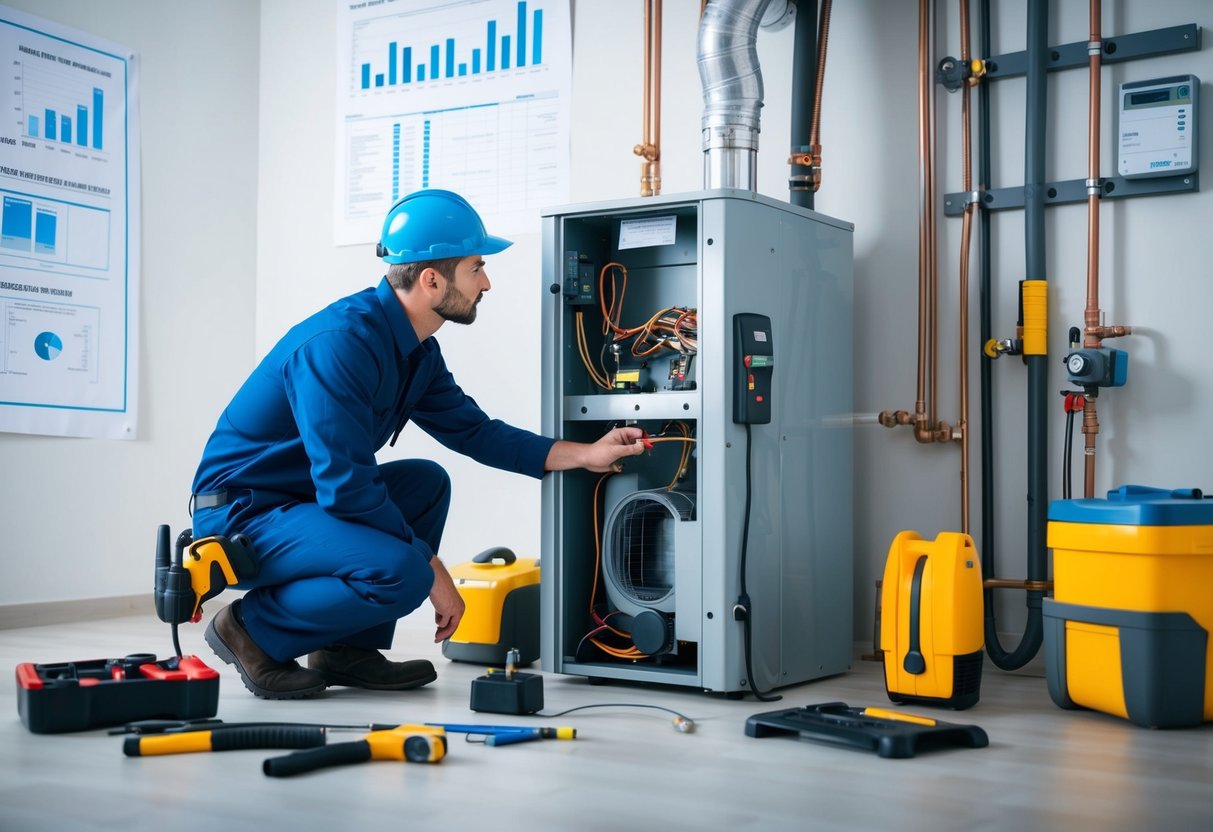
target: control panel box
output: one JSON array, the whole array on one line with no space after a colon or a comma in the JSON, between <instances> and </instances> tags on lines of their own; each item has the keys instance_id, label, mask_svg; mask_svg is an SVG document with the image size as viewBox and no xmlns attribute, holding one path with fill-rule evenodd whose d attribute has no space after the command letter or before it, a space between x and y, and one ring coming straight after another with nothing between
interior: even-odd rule
<instances>
[{"instance_id":1,"label":"control panel box","mask_svg":"<svg viewBox=\"0 0 1213 832\"><path fill-rule=\"evenodd\" d=\"M1198 97L1200 81L1195 75L1182 75L1147 81L1128 82L1120 85L1117 112L1118 159L1117 168L1119 175L1128 178L1154 177L1194 172L1198 166Z\"/></svg>"}]
</instances>

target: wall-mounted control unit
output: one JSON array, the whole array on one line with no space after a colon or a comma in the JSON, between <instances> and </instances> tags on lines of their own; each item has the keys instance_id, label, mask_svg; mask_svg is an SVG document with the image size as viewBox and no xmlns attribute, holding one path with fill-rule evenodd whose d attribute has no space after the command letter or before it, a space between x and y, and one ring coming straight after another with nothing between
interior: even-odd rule
<instances>
[{"instance_id":1,"label":"wall-mounted control unit","mask_svg":"<svg viewBox=\"0 0 1213 832\"><path fill-rule=\"evenodd\" d=\"M559 439L592 442L616 426L636 426L645 431L646 453L624 458L622 474L599 474L578 470L548 474L542 484L541 661L546 672L691 687L737 695L755 686L764 691L849 670L853 631L852 382L853 229L850 224L751 192L723 189L557 208L543 216L542 432ZM751 639L734 613L741 586L741 552L749 503L746 581Z\"/></svg>"},{"instance_id":2,"label":"wall-mounted control unit","mask_svg":"<svg viewBox=\"0 0 1213 832\"><path fill-rule=\"evenodd\" d=\"M1117 112L1118 158L1117 170L1122 177L1131 178L1172 175L1192 172L1198 168L1198 96L1200 81L1195 75L1182 75L1147 81L1128 82L1120 85Z\"/></svg>"}]
</instances>

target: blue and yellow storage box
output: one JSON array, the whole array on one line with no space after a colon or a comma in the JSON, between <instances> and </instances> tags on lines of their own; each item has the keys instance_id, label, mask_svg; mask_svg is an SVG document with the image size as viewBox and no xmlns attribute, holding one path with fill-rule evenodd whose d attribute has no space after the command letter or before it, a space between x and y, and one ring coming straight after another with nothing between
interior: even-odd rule
<instances>
[{"instance_id":1,"label":"blue and yellow storage box","mask_svg":"<svg viewBox=\"0 0 1213 832\"><path fill-rule=\"evenodd\" d=\"M1119 716L1146 727L1185 727L1213 720L1213 643L1208 636L1213 627L1213 502L1196 489L1170 490L1126 485L1108 493L1107 499L1054 500L1049 509L1048 544L1053 551L1054 597L1043 601L1044 644L1048 689L1052 700L1062 708L1086 707Z\"/></svg>"}]
</instances>

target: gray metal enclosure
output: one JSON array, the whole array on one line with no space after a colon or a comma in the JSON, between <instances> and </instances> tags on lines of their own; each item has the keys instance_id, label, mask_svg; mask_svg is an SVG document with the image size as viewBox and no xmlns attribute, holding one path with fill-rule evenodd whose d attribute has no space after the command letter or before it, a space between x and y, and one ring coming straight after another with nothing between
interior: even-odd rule
<instances>
[{"instance_id":1,"label":"gray metal enclosure","mask_svg":"<svg viewBox=\"0 0 1213 832\"><path fill-rule=\"evenodd\" d=\"M636 424L657 437L675 426L695 439L687 465L680 467L681 440L657 445L643 456L627 458L623 473L607 478L582 470L546 476L542 496L541 656L543 670L591 677L673 684L724 692L748 691L744 626L736 619L747 486L747 425L734 423L734 316L741 312L769 316L773 356L770 423L752 425L747 581L752 613L751 661L755 686L765 690L847 671L852 655L852 364L853 249L851 224L746 191L725 189L555 208L543 218L543 433L557 438L591 442L615 425ZM649 552L623 552L618 559L663 598L661 620L671 628L670 647L659 655L614 656L593 646L591 598L601 614L613 612L598 562L609 516L630 494L651 489L656 499L672 489L693 512L671 512L660 525L609 538L626 547L652 541L662 564ZM686 383L667 384L673 351L648 361L648 386L623 390L595 385L578 345L579 318L591 362L608 350L598 285L600 269L608 263L621 263L628 277L618 320L633 325L670 306L697 310L697 347ZM621 249L621 223L635 230L638 220L650 220L668 234L651 238ZM629 612L622 609L609 620L626 623ZM591 295L578 295L592 274ZM579 268L584 279L564 281Z\"/></svg>"}]
</instances>

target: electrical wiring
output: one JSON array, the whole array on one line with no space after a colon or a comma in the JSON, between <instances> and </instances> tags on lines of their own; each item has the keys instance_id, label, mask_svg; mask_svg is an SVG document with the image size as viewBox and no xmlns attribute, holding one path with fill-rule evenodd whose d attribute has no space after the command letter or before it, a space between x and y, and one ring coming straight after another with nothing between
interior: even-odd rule
<instances>
[{"instance_id":1,"label":"electrical wiring","mask_svg":"<svg viewBox=\"0 0 1213 832\"><path fill-rule=\"evenodd\" d=\"M583 363L592 380L598 387L609 390L612 386L609 378L604 372L600 372L591 362L586 338L584 322L584 313L579 308L575 313L575 327L578 350Z\"/></svg>"},{"instance_id":2,"label":"electrical wiring","mask_svg":"<svg viewBox=\"0 0 1213 832\"><path fill-rule=\"evenodd\" d=\"M604 616L598 612L597 593L601 569L602 551L599 500L602 485L614 472L609 472L602 475L596 482L592 498L593 531L595 551L594 568L589 605L589 613L592 620L597 626L584 635L573 654L578 655L582 647L587 641L606 654L618 658L632 660L649 657L633 645L629 647L618 647L604 642L597 636L608 633L623 638L631 639L631 634L610 625L610 618L620 611L607 612ZM686 467L692 447L696 442L688 425L679 421L667 425L662 432L671 427L683 434L677 437L660 435L647 438L650 443L677 442L683 445L677 471L666 490L671 492Z\"/></svg>"}]
</instances>

